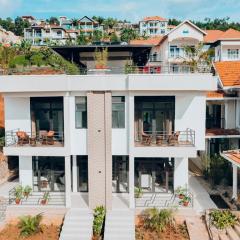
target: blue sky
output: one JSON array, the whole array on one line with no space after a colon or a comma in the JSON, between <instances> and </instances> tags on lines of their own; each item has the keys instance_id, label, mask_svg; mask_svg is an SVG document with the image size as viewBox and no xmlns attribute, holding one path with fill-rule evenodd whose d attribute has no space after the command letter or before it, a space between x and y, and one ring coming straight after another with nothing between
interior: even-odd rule
<instances>
[{"instance_id":1,"label":"blue sky","mask_svg":"<svg viewBox=\"0 0 240 240\"><path fill-rule=\"evenodd\" d=\"M90 16L96 15L114 17L121 19L128 19L132 21L137 21L144 16L158 15L169 18L173 18L174 17L182 20L187 19L195 19L193 20L203 19L206 17L214 18L219 17L217 18L229 16L233 21L240 21L240 16L239 12L240 8L240 0L213 0L215 1L207 0L94 0L26 0L0 0L0 17L4 18L8 16L13 17L25 15L32 15L38 18L46 18L50 16L65 16L81 18L84 14Z\"/></svg>"}]
</instances>

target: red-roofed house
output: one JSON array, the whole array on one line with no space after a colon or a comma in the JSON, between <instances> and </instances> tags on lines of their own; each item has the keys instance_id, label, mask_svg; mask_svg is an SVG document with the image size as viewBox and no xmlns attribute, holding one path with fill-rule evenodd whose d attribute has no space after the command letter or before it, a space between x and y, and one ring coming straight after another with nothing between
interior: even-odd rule
<instances>
[{"instance_id":1,"label":"red-roofed house","mask_svg":"<svg viewBox=\"0 0 240 240\"><path fill-rule=\"evenodd\" d=\"M142 20L139 22L140 30L140 34L143 35L152 36L163 35L167 33L167 30L168 20L162 17L158 16L149 16L151 17L146 17Z\"/></svg>"}]
</instances>

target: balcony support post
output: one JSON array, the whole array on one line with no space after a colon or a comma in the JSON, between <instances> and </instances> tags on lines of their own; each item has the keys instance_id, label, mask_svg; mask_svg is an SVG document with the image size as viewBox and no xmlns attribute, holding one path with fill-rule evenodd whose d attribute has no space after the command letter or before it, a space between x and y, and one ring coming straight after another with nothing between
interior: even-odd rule
<instances>
[{"instance_id":1,"label":"balcony support post","mask_svg":"<svg viewBox=\"0 0 240 240\"><path fill-rule=\"evenodd\" d=\"M232 164L233 172L233 183L232 187L233 185L232 194L232 199L233 199L237 200L238 198L238 189L237 191L238 185L237 187L238 183L237 185L238 179L238 175L237 177L238 171L238 167L234 164Z\"/></svg>"}]
</instances>

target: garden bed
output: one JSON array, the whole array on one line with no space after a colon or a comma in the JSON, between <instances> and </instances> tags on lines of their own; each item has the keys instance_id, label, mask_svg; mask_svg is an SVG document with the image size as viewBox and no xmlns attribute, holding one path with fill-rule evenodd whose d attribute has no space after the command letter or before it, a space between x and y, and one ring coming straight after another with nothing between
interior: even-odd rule
<instances>
[{"instance_id":1,"label":"garden bed","mask_svg":"<svg viewBox=\"0 0 240 240\"><path fill-rule=\"evenodd\" d=\"M187 229L187 227L185 223L180 224L175 221L176 220L171 220L171 222L167 223L167 221L163 220L157 220L159 224L163 226L164 222L168 224L164 225L163 229L159 231L146 227L145 222L145 216L141 214L141 215L137 216L136 221L135 231L136 235L136 240L160 240L158 239L165 240L171 240L175 239L180 240L190 240L189 235ZM159 219L159 217L156 218Z\"/></svg>"},{"instance_id":2,"label":"garden bed","mask_svg":"<svg viewBox=\"0 0 240 240\"><path fill-rule=\"evenodd\" d=\"M27 237L20 237L20 231L17 224L7 224L0 233L0 240L18 240L22 239L29 240L57 240L59 239L60 227L59 225L52 225L54 224L48 225L44 225L46 224L41 225L42 232L38 233L35 235Z\"/></svg>"}]
</instances>

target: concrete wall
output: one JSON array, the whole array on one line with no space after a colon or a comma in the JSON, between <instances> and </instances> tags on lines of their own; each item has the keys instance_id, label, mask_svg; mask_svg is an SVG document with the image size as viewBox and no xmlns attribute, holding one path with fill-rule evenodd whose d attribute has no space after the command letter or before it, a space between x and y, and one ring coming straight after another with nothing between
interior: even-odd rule
<instances>
[{"instance_id":1,"label":"concrete wall","mask_svg":"<svg viewBox=\"0 0 240 240\"><path fill-rule=\"evenodd\" d=\"M4 128L4 124L5 126L4 121L4 101L2 95L0 95L0 128Z\"/></svg>"},{"instance_id":2,"label":"concrete wall","mask_svg":"<svg viewBox=\"0 0 240 240\"><path fill-rule=\"evenodd\" d=\"M112 163L111 140L111 129L112 125L111 116L111 93L100 93L102 92L94 93L87 93L88 124L88 166L89 188L89 207L93 209L97 206L102 205L111 210L112 184Z\"/></svg>"},{"instance_id":3,"label":"concrete wall","mask_svg":"<svg viewBox=\"0 0 240 240\"><path fill-rule=\"evenodd\" d=\"M178 95L176 95L175 114L175 130L185 130L188 128L195 130L195 143L197 150L204 150L205 148L205 126L206 104L206 98L205 93L199 93L197 96L192 94Z\"/></svg>"},{"instance_id":4,"label":"concrete wall","mask_svg":"<svg viewBox=\"0 0 240 240\"><path fill-rule=\"evenodd\" d=\"M30 156L19 156L19 183L23 186L29 185L29 186L33 187L33 174L32 161L32 157Z\"/></svg>"},{"instance_id":5,"label":"concrete wall","mask_svg":"<svg viewBox=\"0 0 240 240\"><path fill-rule=\"evenodd\" d=\"M174 189L177 189L179 186L184 187L188 187L188 158L175 158L174 173Z\"/></svg>"},{"instance_id":6,"label":"concrete wall","mask_svg":"<svg viewBox=\"0 0 240 240\"><path fill-rule=\"evenodd\" d=\"M23 131L30 132L31 130L30 106L30 98L28 97L6 97L5 100L5 130L8 131L20 128L19 129Z\"/></svg>"},{"instance_id":7,"label":"concrete wall","mask_svg":"<svg viewBox=\"0 0 240 240\"><path fill-rule=\"evenodd\" d=\"M225 102L225 128L228 129L235 129L236 127L236 104L235 100L231 100L230 102L230 100Z\"/></svg>"}]
</instances>

